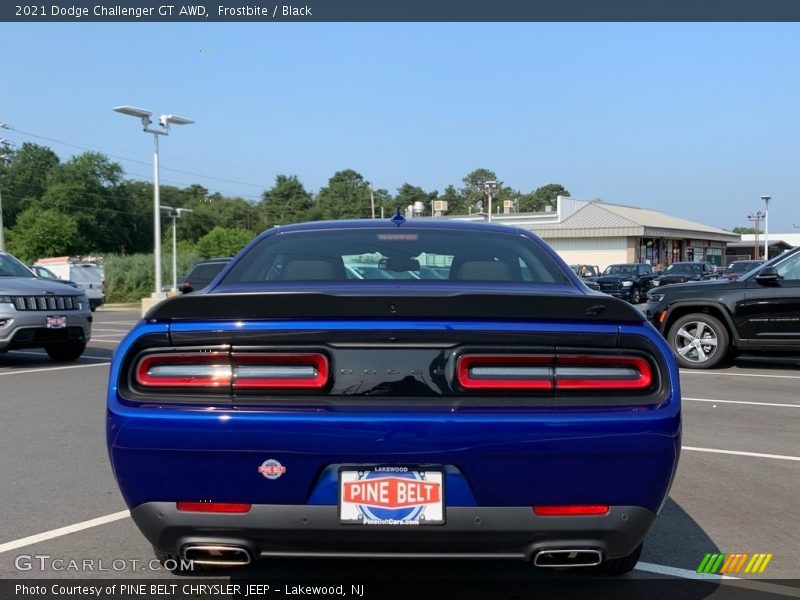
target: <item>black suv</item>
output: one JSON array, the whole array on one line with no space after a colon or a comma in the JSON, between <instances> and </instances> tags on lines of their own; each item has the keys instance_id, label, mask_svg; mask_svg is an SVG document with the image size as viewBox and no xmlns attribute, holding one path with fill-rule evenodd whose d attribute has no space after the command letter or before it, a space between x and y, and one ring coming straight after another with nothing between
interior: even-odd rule
<instances>
[{"instance_id":1,"label":"black suv","mask_svg":"<svg viewBox=\"0 0 800 600\"><path fill-rule=\"evenodd\" d=\"M676 262L668 266L662 275L657 278L653 283L654 286L664 286L677 283L681 283L693 281L701 281L718 278L719 276L714 265L708 262Z\"/></svg>"},{"instance_id":2,"label":"black suv","mask_svg":"<svg viewBox=\"0 0 800 600\"><path fill-rule=\"evenodd\" d=\"M646 292L651 288L655 274L647 263L627 263L625 264L614 264L607 267L603 272L602 276L594 278L602 292L624 299L634 304L640 303L645 296Z\"/></svg>"},{"instance_id":3,"label":"black suv","mask_svg":"<svg viewBox=\"0 0 800 600\"><path fill-rule=\"evenodd\" d=\"M203 260L195 263L181 286L181 290L184 294L204 288L213 280L232 259L231 257L221 257Z\"/></svg>"},{"instance_id":4,"label":"black suv","mask_svg":"<svg viewBox=\"0 0 800 600\"><path fill-rule=\"evenodd\" d=\"M647 294L646 316L663 334L676 354L680 365L687 368L714 368L734 352L753 351L780 353L800 353L800 246L777 257L734 281L723 279L655 288Z\"/></svg>"}]
</instances>

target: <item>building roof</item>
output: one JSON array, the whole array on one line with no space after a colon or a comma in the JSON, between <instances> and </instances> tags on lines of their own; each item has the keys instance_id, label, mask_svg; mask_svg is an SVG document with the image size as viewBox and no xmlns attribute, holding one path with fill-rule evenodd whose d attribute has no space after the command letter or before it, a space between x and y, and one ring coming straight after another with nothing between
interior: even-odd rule
<instances>
[{"instance_id":1,"label":"building roof","mask_svg":"<svg viewBox=\"0 0 800 600\"><path fill-rule=\"evenodd\" d=\"M784 233L769 231L769 241L777 240L781 240L793 247L796 246L800 246L800 232ZM754 234L742 234L741 239L744 242L748 242L752 245L754 241ZM764 232L761 232L759 238L760 242L763 246L764 236Z\"/></svg>"},{"instance_id":2,"label":"building roof","mask_svg":"<svg viewBox=\"0 0 800 600\"><path fill-rule=\"evenodd\" d=\"M533 229L544 238L595 237L624 237L629 236L679 238L697 238L728 242L739 241L740 236L724 230L685 219L671 216L655 210L591 201L558 223L536 225Z\"/></svg>"}]
</instances>

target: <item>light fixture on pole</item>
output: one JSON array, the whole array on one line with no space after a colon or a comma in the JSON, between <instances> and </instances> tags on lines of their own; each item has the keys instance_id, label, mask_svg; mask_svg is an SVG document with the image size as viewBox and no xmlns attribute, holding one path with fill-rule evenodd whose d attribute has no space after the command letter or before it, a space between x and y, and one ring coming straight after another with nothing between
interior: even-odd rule
<instances>
[{"instance_id":1,"label":"light fixture on pole","mask_svg":"<svg viewBox=\"0 0 800 600\"><path fill-rule=\"evenodd\" d=\"M153 297L162 297L161 246L160 199L159 170L158 139L159 135L168 135L170 125L186 125L194 123L192 120L168 114L159 116L159 129L150 128L152 112L142 109L126 106L119 106L112 109L116 112L141 119L144 132L154 134L154 156L153 161L154 183L154 235L155 289Z\"/></svg>"},{"instance_id":2,"label":"light fixture on pole","mask_svg":"<svg viewBox=\"0 0 800 600\"><path fill-rule=\"evenodd\" d=\"M162 204L160 209L168 211L168 215L172 221L172 291L177 292L177 242L176 231L177 219L181 217L184 213L192 213L193 209L183 208L176 208Z\"/></svg>"},{"instance_id":3,"label":"light fixture on pole","mask_svg":"<svg viewBox=\"0 0 800 600\"><path fill-rule=\"evenodd\" d=\"M493 195L499 192L502 188L502 181L484 181L480 180L475 183L476 189L482 193L487 199L487 206L488 210L487 215L487 221L492 222L492 205Z\"/></svg>"},{"instance_id":4,"label":"light fixture on pole","mask_svg":"<svg viewBox=\"0 0 800 600\"><path fill-rule=\"evenodd\" d=\"M768 210L769 202L772 196L766 195L762 195L761 198L765 202L764 221L764 259L767 260L769 259L768 252L768 239L769 235L768 224Z\"/></svg>"},{"instance_id":5,"label":"light fixture on pole","mask_svg":"<svg viewBox=\"0 0 800 600\"><path fill-rule=\"evenodd\" d=\"M754 214L752 213L748 215L748 220L754 224L754 246L753 259L759 259L759 245L760 223L764 219L764 214L762 211L758 211Z\"/></svg>"}]
</instances>

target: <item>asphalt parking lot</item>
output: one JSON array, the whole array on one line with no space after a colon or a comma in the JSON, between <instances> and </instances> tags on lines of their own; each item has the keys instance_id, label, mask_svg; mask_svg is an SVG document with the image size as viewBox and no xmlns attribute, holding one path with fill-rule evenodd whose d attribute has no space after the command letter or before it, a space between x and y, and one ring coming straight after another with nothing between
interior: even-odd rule
<instances>
[{"instance_id":1,"label":"asphalt parking lot","mask_svg":"<svg viewBox=\"0 0 800 600\"><path fill-rule=\"evenodd\" d=\"M139 316L133 311L98 310L89 349L79 361L65 365L53 364L41 350L0 353L0 386L2 401L0 471L0 578L120 578L141 577L173 580L186 577L148 568L152 550L130 520L109 467L105 448L104 397L109 362L116 346ZM800 393L800 364L739 360L731 367L714 371L681 371L684 406L684 447L676 481L659 521L647 540L639 568L625 579L691 579L704 555L710 552L773 553L773 557L763 576L724 580L723 585L800 598ZM377 570L374 561L284 561L259 564L246 573L264 577L363 577L365 573L408 571L408 563L386 562ZM543 574L522 563L493 563L489 571L502 591L504 580L569 579L570 574ZM425 563L413 566L416 577L468 579L476 570L473 563ZM69 561L81 561L92 560L93 569L71 569ZM240 575L218 570L207 575L226 580Z\"/></svg>"}]
</instances>

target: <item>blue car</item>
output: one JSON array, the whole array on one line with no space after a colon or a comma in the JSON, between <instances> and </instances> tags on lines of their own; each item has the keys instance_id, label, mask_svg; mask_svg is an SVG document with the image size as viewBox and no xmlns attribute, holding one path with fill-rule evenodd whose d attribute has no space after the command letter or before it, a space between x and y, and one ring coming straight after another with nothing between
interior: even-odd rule
<instances>
[{"instance_id":1,"label":"blue car","mask_svg":"<svg viewBox=\"0 0 800 600\"><path fill-rule=\"evenodd\" d=\"M112 362L107 401L107 441L113 470L133 519L161 559L180 558L202 565L243 565L264 557L475 557L521 559L540 567L582 567L604 574L624 574L636 565L645 538L665 502L677 468L681 427L678 371L670 348L640 312L620 299L594 294L544 242L529 232L507 226L397 217L392 219L307 223L271 229L258 236L201 292L164 301L151 309L122 342ZM359 278L349 266L369 264L387 277Z\"/></svg>"}]
</instances>

